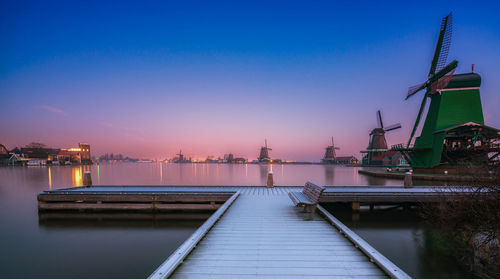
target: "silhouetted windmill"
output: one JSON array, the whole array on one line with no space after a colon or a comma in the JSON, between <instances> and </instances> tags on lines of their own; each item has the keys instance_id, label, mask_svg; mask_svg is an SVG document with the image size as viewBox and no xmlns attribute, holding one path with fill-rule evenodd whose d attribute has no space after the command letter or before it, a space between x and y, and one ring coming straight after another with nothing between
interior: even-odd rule
<instances>
[{"instance_id":1,"label":"silhouetted windmill","mask_svg":"<svg viewBox=\"0 0 500 279\"><path fill-rule=\"evenodd\" d=\"M267 138L265 141L265 146L262 146L260 152L260 156L259 154L258 161L261 162L270 162L271 160L269 155L269 151L273 150L267 146Z\"/></svg>"},{"instance_id":2,"label":"silhouetted windmill","mask_svg":"<svg viewBox=\"0 0 500 279\"><path fill-rule=\"evenodd\" d=\"M332 140L332 144L331 146L327 146L325 153L323 160L322 158L323 163L329 163L331 164L336 163L336 151L334 150L338 150L341 148L336 147L335 148L333 136L331 139Z\"/></svg>"},{"instance_id":3,"label":"silhouetted windmill","mask_svg":"<svg viewBox=\"0 0 500 279\"><path fill-rule=\"evenodd\" d=\"M370 133L369 145L366 151L362 151L362 153L367 153L363 159L363 164L372 165L373 163L373 157L379 154L388 150L387 142L385 137L385 133L394 130L401 128L401 124L399 123L395 124L385 127L384 126L380 110L378 110L376 116L378 124L378 127L373 129Z\"/></svg>"},{"instance_id":4,"label":"silhouetted windmill","mask_svg":"<svg viewBox=\"0 0 500 279\"><path fill-rule=\"evenodd\" d=\"M176 162L181 163L185 161L184 156L182 153L182 150L179 150L181 151L177 154L175 155L178 155L178 161Z\"/></svg>"}]
</instances>

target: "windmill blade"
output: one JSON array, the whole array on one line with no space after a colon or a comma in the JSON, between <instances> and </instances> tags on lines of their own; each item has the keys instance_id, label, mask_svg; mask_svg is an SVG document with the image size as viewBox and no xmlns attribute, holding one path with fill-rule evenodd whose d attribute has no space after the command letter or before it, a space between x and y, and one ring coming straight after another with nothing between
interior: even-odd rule
<instances>
[{"instance_id":1,"label":"windmill blade","mask_svg":"<svg viewBox=\"0 0 500 279\"><path fill-rule=\"evenodd\" d=\"M451 41L452 23L452 12L450 14L443 18L441 24L439 35L432 61L430 70L428 76L432 76L437 70L443 67L446 62L447 57Z\"/></svg>"},{"instance_id":2,"label":"windmill blade","mask_svg":"<svg viewBox=\"0 0 500 279\"><path fill-rule=\"evenodd\" d=\"M436 71L439 71L445 66L451 43L452 33L452 13L450 13L447 17L443 40L439 58L437 62Z\"/></svg>"},{"instance_id":3,"label":"windmill blade","mask_svg":"<svg viewBox=\"0 0 500 279\"><path fill-rule=\"evenodd\" d=\"M456 60L454 60L451 62L442 69L435 74L431 76L427 82L428 83L432 83L446 75L450 72L454 71L457 67L458 65L458 61Z\"/></svg>"},{"instance_id":4,"label":"windmill blade","mask_svg":"<svg viewBox=\"0 0 500 279\"><path fill-rule=\"evenodd\" d=\"M400 123L396 123L398 124L394 124L389 126L385 128L384 129L385 132L387 132L398 129L402 127Z\"/></svg>"},{"instance_id":5,"label":"windmill blade","mask_svg":"<svg viewBox=\"0 0 500 279\"><path fill-rule=\"evenodd\" d=\"M413 128L407 145L407 147L408 149L410 145L413 137L419 124L423 111L425 107L426 102L428 95L428 91L427 91L423 98L418 114Z\"/></svg>"},{"instance_id":6,"label":"windmill blade","mask_svg":"<svg viewBox=\"0 0 500 279\"><path fill-rule=\"evenodd\" d=\"M379 128L383 128L381 129L385 128L383 127L383 123L382 119L381 112L379 109L377 112L377 120Z\"/></svg>"},{"instance_id":7,"label":"windmill blade","mask_svg":"<svg viewBox=\"0 0 500 279\"><path fill-rule=\"evenodd\" d=\"M451 71L447 73L436 81L432 83L429 87L431 94L433 94L439 90L447 87L454 73L456 68L455 68Z\"/></svg>"},{"instance_id":8,"label":"windmill blade","mask_svg":"<svg viewBox=\"0 0 500 279\"><path fill-rule=\"evenodd\" d=\"M416 85L408 88L408 93L405 99L406 100L418 92L423 89L427 86L427 82L424 83L419 85Z\"/></svg>"}]
</instances>

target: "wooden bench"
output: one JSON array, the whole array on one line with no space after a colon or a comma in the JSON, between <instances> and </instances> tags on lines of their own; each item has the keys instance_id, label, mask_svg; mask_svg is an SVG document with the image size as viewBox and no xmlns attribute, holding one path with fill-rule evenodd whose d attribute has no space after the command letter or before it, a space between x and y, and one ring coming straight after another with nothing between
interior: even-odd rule
<instances>
[{"instance_id":1,"label":"wooden bench","mask_svg":"<svg viewBox=\"0 0 500 279\"><path fill-rule=\"evenodd\" d=\"M325 187L316 184L312 182L308 181L303 188L302 192L289 192L288 194L291 199L296 206L304 206L304 212L307 212L309 208L310 215L310 219L312 219L314 215L320 197L322 193L325 189Z\"/></svg>"}]
</instances>

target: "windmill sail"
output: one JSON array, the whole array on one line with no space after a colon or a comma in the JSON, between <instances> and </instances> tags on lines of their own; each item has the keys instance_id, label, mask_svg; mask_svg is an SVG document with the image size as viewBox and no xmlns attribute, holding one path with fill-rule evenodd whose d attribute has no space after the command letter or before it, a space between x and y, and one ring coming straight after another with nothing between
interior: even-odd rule
<instances>
[{"instance_id":1,"label":"windmill sail","mask_svg":"<svg viewBox=\"0 0 500 279\"><path fill-rule=\"evenodd\" d=\"M439 35L434 54L431 64L431 67L428 76L430 77L437 71L443 68L445 65L451 42L452 28L452 13L442 19Z\"/></svg>"},{"instance_id":2,"label":"windmill sail","mask_svg":"<svg viewBox=\"0 0 500 279\"><path fill-rule=\"evenodd\" d=\"M446 66L446 62L451 42L452 30L452 13L443 18L441 23L439 35L431 65L431 66L428 76L428 80L422 84L409 88L406 100L421 90L427 88L426 92L424 96L413 128L407 145L409 147L420 122L423 111L425 107L427 97L431 97L437 91L446 87L450 81L458 64L456 60L453 61Z\"/></svg>"},{"instance_id":3,"label":"windmill sail","mask_svg":"<svg viewBox=\"0 0 500 279\"><path fill-rule=\"evenodd\" d=\"M417 85L410 87L409 86L408 93L406 99L407 99L417 93L421 90L426 88L427 84L428 83L425 83Z\"/></svg>"},{"instance_id":4,"label":"windmill sail","mask_svg":"<svg viewBox=\"0 0 500 279\"><path fill-rule=\"evenodd\" d=\"M379 109L377 112L377 121L379 128L383 128L382 129L384 128L382 119L381 112Z\"/></svg>"},{"instance_id":5,"label":"windmill sail","mask_svg":"<svg viewBox=\"0 0 500 279\"><path fill-rule=\"evenodd\" d=\"M396 123L398 124L394 124L384 128L384 131L387 132L398 129L402 127L400 123Z\"/></svg>"}]
</instances>

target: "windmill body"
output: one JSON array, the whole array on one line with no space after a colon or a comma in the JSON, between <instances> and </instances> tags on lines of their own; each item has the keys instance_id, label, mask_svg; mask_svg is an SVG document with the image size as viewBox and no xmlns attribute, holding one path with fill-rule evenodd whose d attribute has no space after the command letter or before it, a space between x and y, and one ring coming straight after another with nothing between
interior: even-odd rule
<instances>
[{"instance_id":1,"label":"windmill body","mask_svg":"<svg viewBox=\"0 0 500 279\"><path fill-rule=\"evenodd\" d=\"M409 89L407 99L421 90L426 89L411 135L406 147L401 147L397 149L403 153L415 171L427 173L440 173L444 171L461 173L468 172L487 171L489 166L498 154L499 130L484 125L484 121L480 95L481 77L475 73L459 74L453 75L458 64L456 60L445 66L446 59L451 39L451 13L442 20L439 36L427 81L422 84ZM412 146L412 140L419 124L427 99L430 99L430 104L420 136L416 137Z\"/></svg>"},{"instance_id":2,"label":"windmill body","mask_svg":"<svg viewBox=\"0 0 500 279\"><path fill-rule=\"evenodd\" d=\"M395 165L395 161L399 162L398 158L402 154L388 149L387 141L385 136L386 132L387 132L401 128L401 126L399 123L386 127L384 127L380 110L377 113L377 117L378 127L373 129L370 133L369 143L367 149L360 152L365 154L362 160L363 165L368 166L390 166Z\"/></svg>"},{"instance_id":3,"label":"windmill body","mask_svg":"<svg viewBox=\"0 0 500 279\"><path fill-rule=\"evenodd\" d=\"M269 153L272 149L267 146L267 140L265 140L265 146L262 146L260 150L260 153L258 159L259 162L266 163L271 162L271 159Z\"/></svg>"},{"instance_id":4,"label":"windmill body","mask_svg":"<svg viewBox=\"0 0 500 279\"><path fill-rule=\"evenodd\" d=\"M173 162L176 163L187 163L191 162L189 158L189 161L182 152L182 150L179 150L181 151L177 154L175 154L179 157L174 158Z\"/></svg>"},{"instance_id":5,"label":"windmill body","mask_svg":"<svg viewBox=\"0 0 500 279\"><path fill-rule=\"evenodd\" d=\"M333 164L337 163L337 159L336 152L335 150L339 150L341 148L335 147L335 145L333 140L333 136L332 138L332 145L327 146L324 157L323 156L322 162L328 164Z\"/></svg>"}]
</instances>

